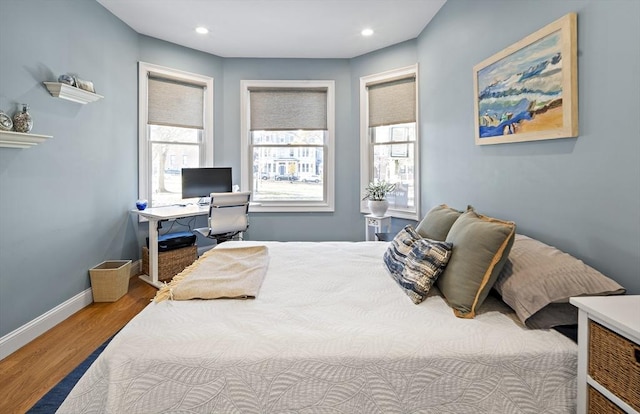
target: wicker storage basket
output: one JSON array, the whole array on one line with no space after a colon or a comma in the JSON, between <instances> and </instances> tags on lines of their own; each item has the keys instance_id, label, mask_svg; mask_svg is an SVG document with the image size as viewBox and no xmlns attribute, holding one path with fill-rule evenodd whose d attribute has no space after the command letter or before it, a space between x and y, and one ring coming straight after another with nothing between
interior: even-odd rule
<instances>
[{"instance_id":1,"label":"wicker storage basket","mask_svg":"<svg viewBox=\"0 0 640 414\"><path fill-rule=\"evenodd\" d=\"M590 414L625 414L625 412L615 404L609 400L594 388L588 385L588 408L587 412Z\"/></svg>"},{"instance_id":2,"label":"wicker storage basket","mask_svg":"<svg viewBox=\"0 0 640 414\"><path fill-rule=\"evenodd\" d=\"M640 412L640 362L636 359L640 352L640 346L608 329L590 320L589 325L589 357L588 370L591 377L636 410Z\"/></svg>"},{"instance_id":3,"label":"wicker storage basket","mask_svg":"<svg viewBox=\"0 0 640 414\"><path fill-rule=\"evenodd\" d=\"M115 302L127 293L129 284L130 274L131 260L119 260L115 261L105 261L89 270L93 297L93 302Z\"/></svg>"},{"instance_id":4,"label":"wicker storage basket","mask_svg":"<svg viewBox=\"0 0 640 414\"><path fill-rule=\"evenodd\" d=\"M165 281L172 279L177 274L193 263L197 258L197 245L185 247L158 253L158 280ZM142 247L142 272L149 275L149 252L147 247Z\"/></svg>"}]
</instances>

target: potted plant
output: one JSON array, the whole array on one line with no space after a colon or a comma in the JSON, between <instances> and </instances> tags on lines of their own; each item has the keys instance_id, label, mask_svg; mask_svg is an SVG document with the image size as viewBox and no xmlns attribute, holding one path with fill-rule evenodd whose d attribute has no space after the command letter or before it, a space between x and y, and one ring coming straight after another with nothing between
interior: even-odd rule
<instances>
[{"instance_id":1,"label":"potted plant","mask_svg":"<svg viewBox=\"0 0 640 414\"><path fill-rule=\"evenodd\" d=\"M388 202L386 199L386 195L394 190L395 184L388 183L384 181L370 182L367 187L364 189L365 193L363 200L368 200L368 207L372 214L377 217L383 217L388 209Z\"/></svg>"}]
</instances>

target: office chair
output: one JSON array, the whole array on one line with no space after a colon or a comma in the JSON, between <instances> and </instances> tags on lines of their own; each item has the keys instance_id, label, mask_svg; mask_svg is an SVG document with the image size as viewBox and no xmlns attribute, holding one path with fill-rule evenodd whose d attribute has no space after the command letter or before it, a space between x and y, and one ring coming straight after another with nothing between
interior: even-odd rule
<instances>
[{"instance_id":1,"label":"office chair","mask_svg":"<svg viewBox=\"0 0 640 414\"><path fill-rule=\"evenodd\" d=\"M227 193L210 193L211 197L208 220L208 227L193 229L206 237L217 241L215 243L219 243L230 240L239 234L247 230L249 225L248 220L248 211L251 192L229 192Z\"/></svg>"}]
</instances>

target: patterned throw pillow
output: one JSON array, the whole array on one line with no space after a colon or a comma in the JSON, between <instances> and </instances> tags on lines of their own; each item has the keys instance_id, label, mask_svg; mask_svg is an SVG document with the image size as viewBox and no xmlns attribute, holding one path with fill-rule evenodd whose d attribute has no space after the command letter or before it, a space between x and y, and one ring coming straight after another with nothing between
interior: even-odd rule
<instances>
[{"instance_id":1,"label":"patterned throw pillow","mask_svg":"<svg viewBox=\"0 0 640 414\"><path fill-rule=\"evenodd\" d=\"M392 274L401 274L404 269L406 257L411 251L414 242L422 238L411 226L407 225L397 234L391 242L383 257L385 265Z\"/></svg>"},{"instance_id":2,"label":"patterned throw pillow","mask_svg":"<svg viewBox=\"0 0 640 414\"><path fill-rule=\"evenodd\" d=\"M407 256L405 261L404 268L401 274L392 274L395 280L403 290L411 299L415 304L419 304L426 298L429 291L436 280L446 267L452 252L452 243L438 241L427 239L422 239L415 241L410 252Z\"/></svg>"}]
</instances>

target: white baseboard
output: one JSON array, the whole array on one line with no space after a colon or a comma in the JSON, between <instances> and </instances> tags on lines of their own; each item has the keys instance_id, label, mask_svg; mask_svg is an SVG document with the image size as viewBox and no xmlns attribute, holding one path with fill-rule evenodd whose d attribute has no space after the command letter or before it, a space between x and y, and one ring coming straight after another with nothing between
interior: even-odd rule
<instances>
[{"instance_id":1,"label":"white baseboard","mask_svg":"<svg viewBox=\"0 0 640 414\"><path fill-rule=\"evenodd\" d=\"M89 305L93 302L92 290L89 288L38 317L17 329L0 338L0 360L1 360L66 319L78 311ZM141 271L141 259L132 263L130 273L130 277L137 276Z\"/></svg>"},{"instance_id":2,"label":"white baseboard","mask_svg":"<svg viewBox=\"0 0 640 414\"><path fill-rule=\"evenodd\" d=\"M134 277L140 274L142 269L142 261L140 258L139 260L132 262L132 264L130 270L130 278Z\"/></svg>"},{"instance_id":3,"label":"white baseboard","mask_svg":"<svg viewBox=\"0 0 640 414\"><path fill-rule=\"evenodd\" d=\"M38 317L17 329L0 338L0 360L1 360L44 333L77 312L93 302L93 298L91 288L89 288Z\"/></svg>"}]
</instances>

